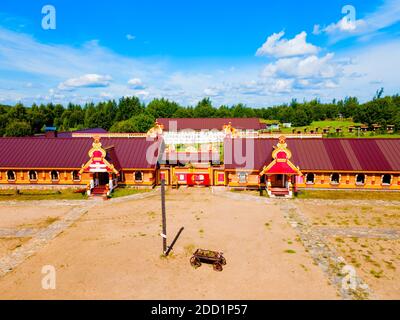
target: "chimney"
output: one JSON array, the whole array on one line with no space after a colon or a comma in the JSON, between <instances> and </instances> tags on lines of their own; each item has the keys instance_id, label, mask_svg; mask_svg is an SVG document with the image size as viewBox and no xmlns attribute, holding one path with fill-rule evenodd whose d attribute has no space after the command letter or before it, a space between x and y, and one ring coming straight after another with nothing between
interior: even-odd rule
<instances>
[{"instance_id":1,"label":"chimney","mask_svg":"<svg viewBox=\"0 0 400 320\"><path fill-rule=\"evenodd\" d=\"M48 138L57 138L57 129L54 127L49 127L51 128L46 128L45 137Z\"/></svg>"}]
</instances>

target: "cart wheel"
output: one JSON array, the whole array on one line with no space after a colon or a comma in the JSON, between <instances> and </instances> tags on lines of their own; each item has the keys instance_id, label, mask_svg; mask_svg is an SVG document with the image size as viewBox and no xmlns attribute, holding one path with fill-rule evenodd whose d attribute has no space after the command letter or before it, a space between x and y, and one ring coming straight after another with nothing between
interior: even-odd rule
<instances>
[{"instance_id":1,"label":"cart wheel","mask_svg":"<svg viewBox=\"0 0 400 320\"><path fill-rule=\"evenodd\" d=\"M227 263L225 258L223 256L221 259L221 263L222 265L226 265Z\"/></svg>"},{"instance_id":2,"label":"cart wheel","mask_svg":"<svg viewBox=\"0 0 400 320\"><path fill-rule=\"evenodd\" d=\"M196 269L200 267L201 265L201 264L200 260L196 257L192 257L190 261L192 267L196 268Z\"/></svg>"},{"instance_id":3,"label":"cart wheel","mask_svg":"<svg viewBox=\"0 0 400 320\"><path fill-rule=\"evenodd\" d=\"M213 265L213 269L216 271L220 272L223 271L223 267L222 267L221 263L214 263Z\"/></svg>"}]
</instances>

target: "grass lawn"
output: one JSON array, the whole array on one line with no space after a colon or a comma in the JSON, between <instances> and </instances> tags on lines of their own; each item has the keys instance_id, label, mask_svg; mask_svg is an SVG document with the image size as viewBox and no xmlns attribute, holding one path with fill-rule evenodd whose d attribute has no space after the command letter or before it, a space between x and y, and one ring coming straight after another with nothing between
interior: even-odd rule
<instances>
[{"instance_id":1,"label":"grass lawn","mask_svg":"<svg viewBox=\"0 0 400 320\"><path fill-rule=\"evenodd\" d=\"M151 191L151 189L144 189L126 188L120 187L116 189L112 192L111 198L117 198L132 195L141 193L145 193Z\"/></svg>"},{"instance_id":2,"label":"grass lawn","mask_svg":"<svg viewBox=\"0 0 400 320\"><path fill-rule=\"evenodd\" d=\"M19 201L42 200L83 200L87 199L87 196L80 193L76 193L74 189L67 189L63 190L21 190L18 192L14 190L0 190L0 201L15 201L15 200Z\"/></svg>"},{"instance_id":3,"label":"grass lawn","mask_svg":"<svg viewBox=\"0 0 400 320\"><path fill-rule=\"evenodd\" d=\"M348 131L349 126L361 125L360 123L356 123L350 120L326 120L324 121L315 121L310 125L301 127L283 128L282 125L280 130L282 134L291 134L293 130L297 131L304 132L304 129L308 129L308 132L317 128L320 128L319 134L323 132L321 131L325 128L331 127L331 135L327 137L333 138L337 137L352 138L399 138L400 134L390 134L382 133L384 134L370 132L362 133L358 134L358 132L350 133ZM334 133L336 128L342 128L343 132L339 134ZM272 121L263 120L264 123L270 123L274 121Z\"/></svg>"},{"instance_id":4,"label":"grass lawn","mask_svg":"<svg viewBox=\"0 0 400 320\"><path fill-rule=\"evenodd\" d=\"M364 200L394 200L400 201L400 193L398 192L371 191L363 191L341 190L323 190L325 191L317 190L309 190L305 191L300 191L297 196L298 199L341 199Z\"/></svg>"}]
</instances>

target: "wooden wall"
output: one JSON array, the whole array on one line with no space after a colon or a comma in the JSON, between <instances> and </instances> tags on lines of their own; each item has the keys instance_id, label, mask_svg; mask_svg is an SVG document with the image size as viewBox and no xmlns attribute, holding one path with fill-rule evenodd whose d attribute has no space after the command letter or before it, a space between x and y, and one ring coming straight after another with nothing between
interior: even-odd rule
<instances>
[{"instance_id":1,"label":"wooden wall","mask_svg":"<svg viewBox=\"0 0 400 320\"><path fill-rule=\"evenodd\" d=\"M297 183L297 188L312 189L343 189L378 190L400 190L400 174L391 174L392 178L391 185L387 186L382 184L382 177L385 173L365 173L365 185L357 185L356 182L357 173L339 173L341 177L340 182L338 185L331 183L331 173L327 172L312 172L315 176L315 180L314 184L306 184L306 178L307 172L303 172L304 176L304 180L303 183Z\"/></svg>"},{"instance_id":2,"label":"wooden wall","mask_svg":"<svg viewBox=\"0 0 400 320\"><path fill-rule=\"evenodd\" d=\"M11 181L8 180L7 173L10 170L2 169L0 172L0 185L50 185L54 186L59 185L69 185L73 186L86 185L90 182L90 174L83 174L79 180L73 180L73 171L79 172L79 169L54 169L58 172L59 180L52 180L51 175L52 170L48 169L34 169L30 170L22 169L24 170L18 169L12 170L15 174L15 180ZM29 174L30 171L35 171L37 179L35 180L31 180Z\"/></svg>"}]
</instances>

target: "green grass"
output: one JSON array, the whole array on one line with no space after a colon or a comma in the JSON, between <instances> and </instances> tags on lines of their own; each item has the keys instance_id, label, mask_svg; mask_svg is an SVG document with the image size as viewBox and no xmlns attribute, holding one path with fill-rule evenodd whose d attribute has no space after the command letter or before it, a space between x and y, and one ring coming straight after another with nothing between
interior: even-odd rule
<instances>
[{"instance_id":1,"label":"green grass","mask_svg":"<svg viewBox=\"0 0 400 320\"><path fill-rule=\"evenodd\" d=\"M363 191L341 190L309 190L305 191L301 191L298 193L297 198L302 199L340 199L363 200L395 200L400 201L400 192L371 191Z\"/></svg>"},{"instance_id":2,"label":"green grass","mask_svg":"<svg viewBox=\"0 0 400 320\"><path fill-rule=\"evenodd\" d=\"M353 133L349 133L348 130L349 126L361 125L360 123L356 123L350 120L344 120L334 120L314 121L311 125L307 126L287 128L283 128L282 125L280 130L282 134L291 134L294 129L296 133L299 131L303 133L306 128L309 132L318 128L320 129L318 133L322 134L324 128L331 127L331 133L328 137L335 138L333 137L356 138L360 137L365 138L400 138L400 133L394 134L367 132L366 133L360 132L359 136L357 130ZM343 132L339 134L336 134L336 128L342 128ZM275 123L275 121L268 120L264 120L261 122L268 123Z\"/></svg>"},{"instance_id":3,"label":"green grass","mask_svg":"<svg viewBox=\"0 0 400 320\"><path fill-rule=\"evenodd\" d=\"M150 191L152 190L146 189L142 189L128 188L124 188L120 187L116 189L112 192L111 198L116 198L123 197L136 194L145 193Z\"/></svg>"},{"instance_id":4,"label":"green grass","mask_svg":"<svg viewBox=\"0 0 400 320\"><path fill-rule=\"evenodd\" d=\"M81 193L75 193L76 189L53 190L21 190L17 192L16 190L0 190L0 201L22 201L45 200L82 200L87 199L87 196Z\"/></svg>"}]
</instances>

